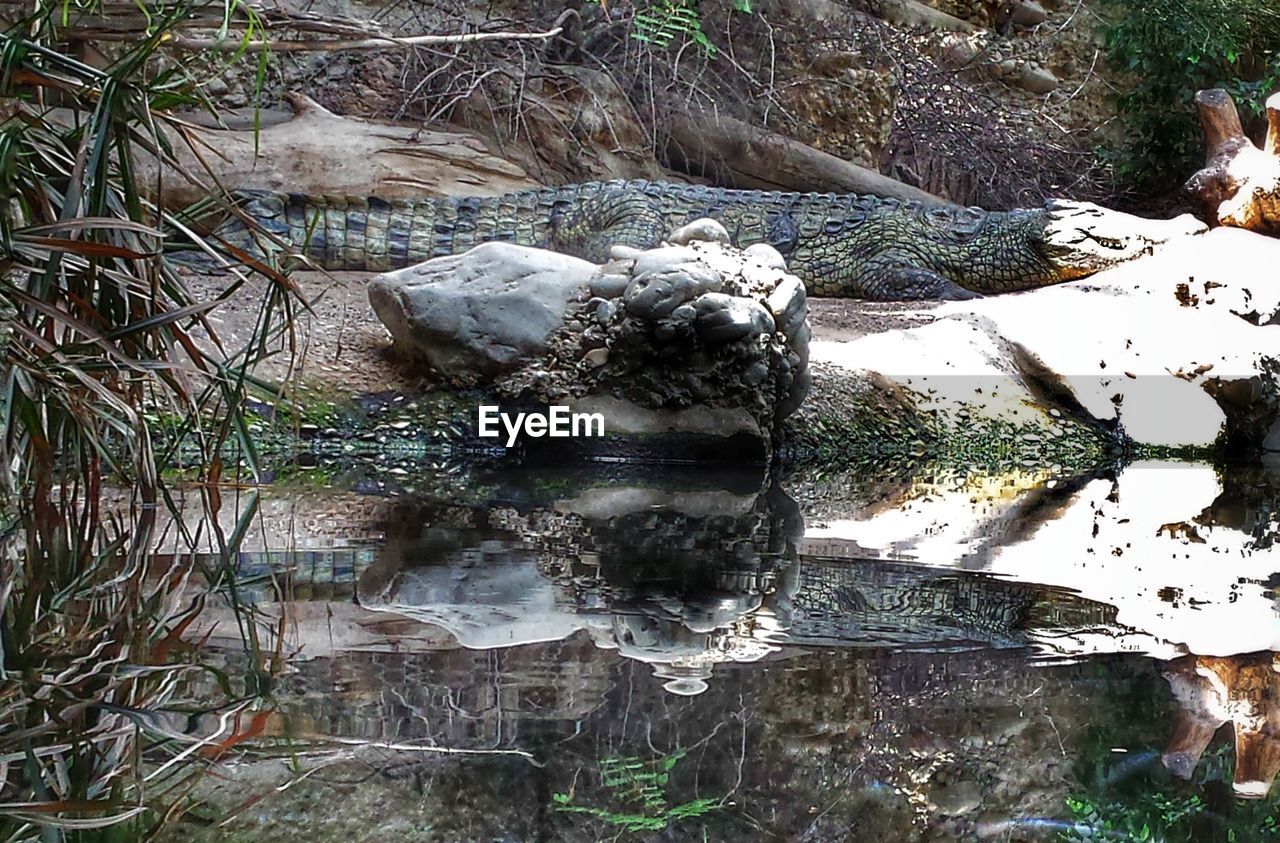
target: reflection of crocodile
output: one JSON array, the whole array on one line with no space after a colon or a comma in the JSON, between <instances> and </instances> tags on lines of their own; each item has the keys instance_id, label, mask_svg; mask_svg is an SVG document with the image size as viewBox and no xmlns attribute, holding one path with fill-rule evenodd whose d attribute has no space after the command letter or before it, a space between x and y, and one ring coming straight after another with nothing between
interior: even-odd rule
<instances>
[{"instance_id":1,"label":"reflection of crocodile","mask_svg":"<svg viewBox=\"0 0 1280 843\"><path fill-rule=\"evenodd\" d=\"M1160 225L1084 204L1051 203L1044 208L994 212L971 209L938 209L868 196L747 191L643 181L613 181L525 191L504 196L396 201L246 192L245 210L274 234L303 249L312 260L329 269L385 270L468 249L484 241L500 240L557 250L602 263L613 245L652 248L673 230L701 217L720 219L740 247L765 242L781 251L790 270L806 281L811 295L857 297L877 300L959 298L1033 288L1081 277L1138 254L1182 225L1154 235L1140 233ZM244 230L233 225L221 234L231 241L244 240Z\"/></svg>"}]
</instances>

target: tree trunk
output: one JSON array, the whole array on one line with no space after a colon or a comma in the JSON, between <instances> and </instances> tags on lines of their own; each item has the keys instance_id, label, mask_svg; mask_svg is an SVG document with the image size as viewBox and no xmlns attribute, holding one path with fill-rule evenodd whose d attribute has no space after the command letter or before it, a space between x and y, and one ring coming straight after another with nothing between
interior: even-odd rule
<instances>
[{"instance_id":1,"label":"tree trunk","mask_svg":"<svg viewBox=\"0 0 1280 843\"><path fill-rule=\"evenodd\" d=\"M1234 103L1228 93L1221 89L1199 91L1195 99L1206 143L1206 165L1187 182L1185 189L1200 206L1203 217L1211 224L1238 227L1280 236L1280 93L1271 96L1266 103L1269 129L1263 147L1259 148L1245 135Z\"/></svg>"},{"instance_id":2,"label":"tree trunk","mask_svg":"<svg viewBox=\"0 0 1280 843\"><path fill-rule=\"evenodd\" d=\"M869 169L821 151L788 137L757 128L726 115L693 114L677 110L671 118L667 153L672 162L688 172L708 176L723 184L750 189L801 191L841 191L914 201L937 207L954 206L945 200Z\"/></svg>"},{"instance_id":3,"label":"tree trunk","mask_svg":"<svg viewBox=\"0 0 1280 843\"><path fill-rule=\"evenodd\" d=\"M376 196L391 199L452 195L494 195L541 186L518 167L490 153L479 139L460 133L443 133L334 115L303 96L293 97L294 118L262 129L256 135L252 129L230 130L197 127L190 130L196 140L199 156L226 188L250 188L316 195ZM181 177L167 173L161 184L160 199L167 207L183 207L207 196L207 191ZM175 143L182 168L194 174L204 174L204 164L183 144ZM148 156L147 186L156 184L155 161Z\"/></svg>"}]
</instances>

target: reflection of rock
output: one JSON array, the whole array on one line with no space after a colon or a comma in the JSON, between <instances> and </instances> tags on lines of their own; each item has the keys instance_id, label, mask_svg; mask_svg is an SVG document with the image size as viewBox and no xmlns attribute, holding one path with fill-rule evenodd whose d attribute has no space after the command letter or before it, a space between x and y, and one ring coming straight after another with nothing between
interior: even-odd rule
<instances>
[{"instance_id":1,"label":"reflection of rock","mask_svg":"<svg viewBox=\"0 0 1280 843\"><path fill-rule=\"evenodd\" d=\"M984 483L964 477L951 484L923 482L902 485L890 503L849 501L837 515L828 501L818 504L822 523L813 523L801 544L802 552L890 559L907 558L929 566L987 571L1002 578L1072 590L1087 600L1116 607L1113 624L1046 636L1043 644L1062 654L1144 651L1167 659L1189 653L1224 655L1280 648L1280 618L1268 584L1276 569L1276 559L1247 532L1205 520L1190 531L1169 528L1192 521L1223 494L1218 470L1205 464L1146 461L1127 466L1118 475L1067 482L1027 471L993 476ZM831 485L797 491L802 501L823 498Z\"/></svg>"},{"instance_id":2,"label":"reflection of rock","mask_svg":"<svg viewBox=\"0 0 1280 843\"><path fill-rule=\"evenodd\" d=\"M1280 654L1267 652L1230 658L1189 657L1170 663L1165 673L1177 705L1175 731L1162 758L1166 767L1181 778L1190 779L1198 762L1219 727L1228 722L1232 723L1235 736L1235 774L1232 787L1237 795L1246 798L1265 798L1280 771Z\"/></svg>"},{"instance_id":3,"label":"reflection of rock","mask_svg":"<svg viewBox=\"0 0 1280 843\"><path fill-rule=\"evenodd\" d=\"M678 508L655 506L654 490L614 488L525 512L505 508L442 519L461 526L451 528L449 542L440 543L416 526L410 536L389 536L406 564L388 578L361 580L361 605L440 625L452 632L464 647L490 648L565 638L585 630L597 645L650 664L673 694L701 694L716 664L757 660L774 651L788 624L794 589L794 539L801 527L786 496L775 490L720 508L734 498L725 491L683 492L673 501ZM422 516L405 516L403 526L422 524ZM575 500L588 504L578 511Z\"/></svg>"},{"instance_id":4,"label":"reflection of rock","mask_svg":"<svg viewBox=\"0 0 1280 843\"><path fill-rule=\"evenodd\" d=\"M408 534L389 533L388 552L394 554L380 578L361 579L360 604L446 627L467 647L500 647L587 632L598 646L649 664L673 693L691 694L705 691L717 664L759 661L787 646L883 648L1021 648L1040 645L1054 655L1053 642L1091 636L1121 639L1133 632L1117 625L1115 608L1042 585L878 560L834 560L795 555L802 524L793 501L779 490L737 497L721 490L676 493L666 506L656 489L597 487L593 492L559 500L554 506L518 510L507 506L407 514L399 522ZM435 535L447 528L445 542Z\"/></svg>"}]
</instances>

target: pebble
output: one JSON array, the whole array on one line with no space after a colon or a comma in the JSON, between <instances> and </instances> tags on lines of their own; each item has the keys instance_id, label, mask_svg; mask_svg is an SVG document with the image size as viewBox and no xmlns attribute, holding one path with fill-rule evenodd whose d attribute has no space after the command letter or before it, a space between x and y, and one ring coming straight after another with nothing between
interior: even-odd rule
<instances>
[{"instance_id":1,"label":"pebble","mask_svg":"<svg viewBox=\"0 0 1280 843\"><path fill-rule=\"evenodd\" d=\"M609 358L609 350L606 348L596 348L586 353L583 358L586 363L593 368L597 368L605 365Z\"/></svg>"},{"instance_id":2,"label":"pebble","mask_svg":"<svg viewBox=\"0 0 1280 843\"><path fill-rule=\"evenodd\" d=\"M745 258L756 261L766 268L786 270L786 261L779 251L771 245L764 243L757 243L746 248L743 252Z\"/></svg>"},{"instance_id":3,"label":"pebble","mask_svg":"<svg viewBox=\"0 0 1280 843\"><path fill-rule=\"evenodd\" d=\"M1046 94L1056 89L1060 83L1056 76L1046 68L1034 63L1028 63L1021 68L1017 78L1017 85L1022 88L1034 94Z\"/></svg>"},{"instance_id":4,"label":"pebble","mask_svg":"<svg viewBox=\"0 0 1280 843\"><path fill-rule=\"evenodd\" d=\"M610 301L602 301L597 305L595 317L598 323L603 326L607 326L613 318L617 309L616 305Z\"/></svg>"},{"instance_id":5,"label":"pebble","mask_svg":"<svg viewBox=\"0 0 1280 843\"><path fill-rule=\"evenodd\" d=\"M731 239L729 234L722 224L713 219L703 218L689 223L673 232L670 236L670 242L677 245L687 245L693 242L713 242L731 246Z\"/></svg>"},{"instance_id":6,"label":"pebble","mask_svg":"<svg viewBox=\"0 0 1280 843\"><path fill-rule=\"evenodd\" d=\"M589 288L592 295L604 299L615 299L621 296L630 282L630 278L626 275L610 273L602 273L592 277L589 283Z\"/></svg>"},{"instance_id":7,"label":"pebble","mask_svg":"<svg viewBox=\"0 0 1280 843\"><path fill-rule=\"evenodd\" d=\"M961 781L946 786L933 789L930 795L930 800L941 814L948 816L960 816L971 812L979 807L982 802L982 792L977 783L972 781Z\"/></svg>"}]
</instances>

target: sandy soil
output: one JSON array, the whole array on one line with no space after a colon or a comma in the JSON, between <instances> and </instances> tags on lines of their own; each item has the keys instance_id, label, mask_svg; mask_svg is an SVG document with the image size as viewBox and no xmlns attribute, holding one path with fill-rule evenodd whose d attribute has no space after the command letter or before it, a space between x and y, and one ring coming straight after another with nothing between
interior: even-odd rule
<instances>
[{"instance_id":1,"label":"sandy soil","mask_svg":"<svg viewBox=\"0 0 1280 843\"><path fill-rule=\"evenodd\" d=\"M291 368L288 353L276 354L259 368L260 375L272 380L296 382L329 394L365 394L389 391L409 394L437 383L428 371L392 354L389 334L375 316L367 300L366 285L373 272L298 272L293 276L306 300L313 303L310 312L299 311L295 324L296 360ZM810 322L815 340L850 340L867 334L914 326L930 320L926 314L937 303L887 303L837 299L810 299ZM210 319L225 345L237 347L247 339L260 315L266 284L259 278L214 312ZM229 282L225 276L190 276L190 284L202 297L215 295Z\"/></svg>"},{"instance_id":2,"label":"sandy soil","mask_svg":"<svg viewBox=\"0 0 1280 843\"><path fill-rule=\"evenodd\" d=\"M390 354L391 338L370 308L366 294L366 283L374 274L361 272L299 272L292 275L310 309L298 309L294 323L294 360L287 352L287 340L281 339L282 352L261 363L257 374L270 380L290 382L334 394L365 394L392 391L406 393L422 389L430 382L427 372ZM212 313L210 321L226 347L238 347L250 336L260 315L268 286L266 280L256 279ZM225 276L192 276L188 281L200 297L213 296L229 282Z\"/></svg>"}]
</instances>

